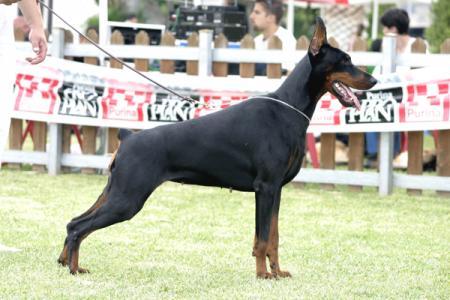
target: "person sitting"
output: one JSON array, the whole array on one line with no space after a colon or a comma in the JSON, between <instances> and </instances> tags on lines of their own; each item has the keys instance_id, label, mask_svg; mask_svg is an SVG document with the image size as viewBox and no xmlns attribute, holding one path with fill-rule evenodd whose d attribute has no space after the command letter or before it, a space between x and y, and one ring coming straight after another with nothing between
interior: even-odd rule
<instances>
[{"instance_id":1,"label":"person sitting","mask_svg":"<svg viewBox=\"0 0 450 300\"><path fill-rule=\"evenodd\" d=\"M380 22L383 27L383 31L384 35L391 34L396 34L396 50L398 54L412 53L412 46L416 39L408 34L410 20L407 12L402 9L394 8L386 11L381 17ZM378 152L379 133L375 132L365 132L366 146L366 152L368 160L366 166L373 166L376 160ZM401 136L400 132L394 132L394 156L398 155L401 150ZM374 51L381 51L381 40L375 40L371 50ZM376 77L381 74L381 66L376 66L372 74ZM400 66L396 66L396 72L407 70L410 67Z\"/></svg>"}]
</instances>

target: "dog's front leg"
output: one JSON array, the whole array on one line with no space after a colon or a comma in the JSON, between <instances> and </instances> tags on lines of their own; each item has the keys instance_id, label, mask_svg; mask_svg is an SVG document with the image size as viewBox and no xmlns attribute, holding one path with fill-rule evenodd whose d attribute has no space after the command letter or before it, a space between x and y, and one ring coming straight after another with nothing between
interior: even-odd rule
<instances>
[{"instance_id":1,"label":"dog's front leg","mask_svg":"<svg viewBox=\"0 0 450 300\"><path fill-rule=\"evenodd\" d=\"M253 254L256 258L256 274L258 278L269 279L275 277L274 274L267 272L266 261L268 246L271 221L274 201L276 194L276 190L271 185L262 183L255 186L256 194L255 192L256 202L256 218L255 236L253 250Z\"/></svg>"},{"instance_id":2,"label":"dog's front leg","mask_svg":"<svg viewBox=\"0 0 450 300\"><path fill-rule=\"evenodd\" d=\"M277 192L274 200L273 207L273 214L271 220L269 239L267 253L270 263L270 268L273 275L281 277L290 277L291 275L288 271L281 271L279 262L278 249L279 244L278 223L278 216L280 207L281 197L281 187Z\"/></svg>"},{"instance_id":3,"label":"dog's front leg","mask_svg":"<svg viewBox=\"0 0 450 300\"><path fill-rule=\"evenodd\" d=\"M278 252L279 239L278 230L278 209L274 209L274 214L272 218L270 230L268 247L267 251L267 255L269 259L270 263L270 268L273 275L281 277L291 277L291 274L287 271L282 271L280 268ZM279 206L279 200L278 202L278 208Z\"/></svg>"}]
</instances>

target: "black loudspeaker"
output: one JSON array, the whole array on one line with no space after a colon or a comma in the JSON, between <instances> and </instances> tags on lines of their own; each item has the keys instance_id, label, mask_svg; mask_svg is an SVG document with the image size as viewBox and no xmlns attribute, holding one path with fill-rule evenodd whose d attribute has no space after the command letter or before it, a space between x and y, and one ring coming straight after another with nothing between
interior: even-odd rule
<instances>
[{"instance_id":1,"label":"black loudspeaker","mask_svg":"<svg viewBox=\"0 0 450 300\"><path fill-rule=\"evenodd\" d=\"M214 35L215 37L221 33L225 35L229 41L233 42L240 41L248 31L248 18L245 11L245 7L241 8L237 6L199 6L197 7L178 7L172 14L170 28L175 34L176 39L187 39L193 32L197 32L202 29L210 29L214 31Z\"/></svg>"}]
</instances>

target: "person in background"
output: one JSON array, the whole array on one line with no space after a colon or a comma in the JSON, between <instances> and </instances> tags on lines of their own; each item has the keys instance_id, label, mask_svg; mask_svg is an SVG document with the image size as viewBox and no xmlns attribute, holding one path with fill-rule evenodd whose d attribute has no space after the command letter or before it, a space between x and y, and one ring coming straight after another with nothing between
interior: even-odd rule
<instances>
[{"instance_id":1,"label":"person in background","mask_svg":"<svg viewBox=\"0 0 450 300\"><path fill-rule=\"evenodd\" d=\"M129 14L131 15L128 15L125 21L126 22L134 23L138 23L138 19L137 15L133 14Z\"/></svg>"},{"instance_id":2,"label":"person in background","mask_svg":"<svg viewBox=\"0 0 450 300\"><path fill-rule=\"evenodd\" d=\"M256 0L252 11L249 18L256 31L261 32L254 40L256 50L266 50L268 47L268 41L272 36L276 36L281 40L283 51L295 51L296 47L296 40L292 33L280 26L280 23L284 13L282 0ZM256 71L257 75L265 75L265 64L256 64ZM282 69L288 72L294 68L295 63L288 63L286 62L282 64Z\"/></svg>"},{"instance_id":3,"label":"person in background","mask_svg":"<svg viewBox=\"0 0 450 300\"><path fill-rule=\"evenodd\" d=\"M365 32L366 28L364 24L360 23L361 24L358 24L355 31L350 39L348 48L350 51L354 50L355 43L357 40L358 39L365 39Z\"/></svg>"},{"instance_id":4,"label":"person in background","mask_svg":"<svg viewBox=\"0 0 450 300\"><path fill-rule=\"evenodd\" d=\"M412 37L408 34L409 30L409 23L410 21L408 13L404 10L395 8L387 11L382 16L380 21L383 26L383 33L385 34L392 33L397 34L397 53L402 54L407 53L411 53L412 49L412 45L416 40L416 38Z\"/></svg>"},{"instance_id":5,"label":"person in background","mask_svg":"<svg viewBox=\"0 0 450 300\"><path fill-rule=\"evenodd\" d=\"M0 64L1 68L0 75L0 166L1 168L2 155L9 134L10 118L13 105L13 86L15 79L15 52L13 26L13 21L17 13L16 5L11 5L17 2L20 9L30 29L28 37L35 55L26 59L32 64L37 64L41 62L45 59L47 52L47 41L39 8L35 0L0 0Z\"/></svg>"},{"instance_id":6,"label":"person in background","mask_svg":"<svg viewBox=\"0 0 450 300\"><path fill-rule=\"evenodd\" d=\"M412 45L416 39L408 34L410 21L408 13L404 9L393 8L385 12L381 17L380 22L383 27L383 35L393 33L397 35L396 48L398 54L412 53ZM367 166L372 167L375 165L378 153L379 134L375 132L367 132L365 135L366 142ZM398 155L401 150L401 134L398 132L394 132L394 156ZM377 39L372 43L371 51L381 51L381 40ZM376 66L372 74L375 78L381 74L381 66ZM396 72L403 71L409 68L404 66L396 66Z\"/></svg>"}]
</instances>

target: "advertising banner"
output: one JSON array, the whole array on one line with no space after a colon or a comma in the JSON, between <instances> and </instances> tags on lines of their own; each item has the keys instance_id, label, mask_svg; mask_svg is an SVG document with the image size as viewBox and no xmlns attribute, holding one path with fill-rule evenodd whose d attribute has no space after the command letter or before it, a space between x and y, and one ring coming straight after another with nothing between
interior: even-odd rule
<instances>
[{"instance_id":1,"label":"advertising banner","mask_svg":"<svg viewBox=\"0 0 450 300\"><path fill-rule=\"evenodd\" d=\"M274 91L281 84L283 79L269 79L261 77L245 78L230 76L224 78L191 76L184 74L173 74L147 73L151 78L181 94L196 99L198 103L185 102L129 71L90 65L49 57L42 65L34 66L18 61L13 117L47 122L105 127L119 127L141 129L188 120L213 113L244 101L250 97ZM408 131L419 130L450 129L450 120L449 116L450 102L449 92L450 74L448 70L436 68L424 68L408 71L401 74L395 73L379 78L379 83L370 91L354 91L361 102L362 109L345 108L329 93L325 94L318 103L309 128L310 132Z\"/></svg>"}]
</instances>

